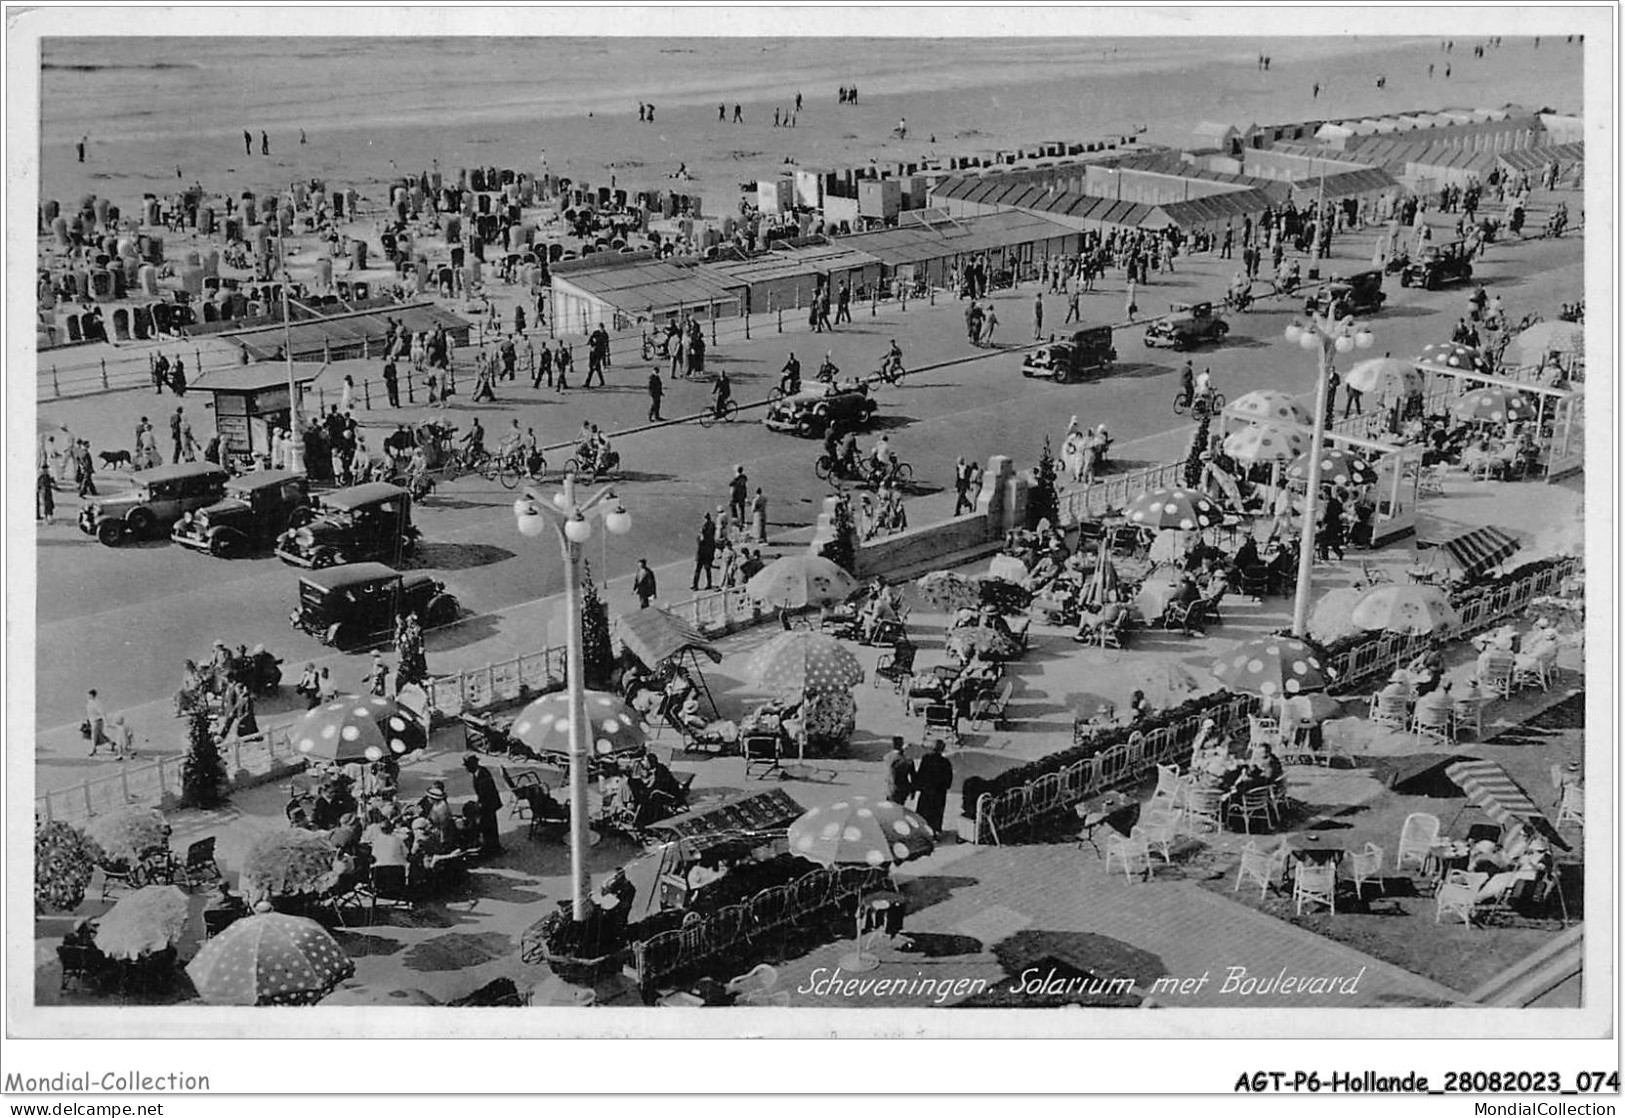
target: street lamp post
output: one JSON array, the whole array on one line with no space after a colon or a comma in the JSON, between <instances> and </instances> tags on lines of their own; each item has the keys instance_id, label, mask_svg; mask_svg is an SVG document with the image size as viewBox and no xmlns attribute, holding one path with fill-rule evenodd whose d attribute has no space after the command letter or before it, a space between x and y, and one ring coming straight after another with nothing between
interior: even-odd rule
<instances>
[{"instance_id":1,"label":"street lamp post","mask_svg":"<svg viewBox=\"0 0 1625 1118\"><path fill-rule=\"evenodd\" d=\"M1329 373L1333 352L1348 353L1356 348L1367 349L1373 344L1373 335L1365 326L1356 324L1350 315L1338 320L1329 308L1322 314L1311 314L1291 322L1285 329L1286 339L1317 353L1318 367L1310 452L1292 632L1300 639L1306 636L1309 608L1321 471L1327 417Z\"/></svg>"},{"instance_id":2,"label":"street lamp post","mask_svg":"<svg viewBox=\"0 0 1625 1118\"><path fill-rule=\"evenodd\" d=\"M609 487L584 502L577 502L574 473L565 473L562 491L546 501L530 488L514 504L518 531L531 539L542 534L548 522L554 524L564 561L566 610L566 658L569 730L569 799L573 920L586 920L590 890L586 859L589 846L587 791L590 728L585 709L580 564L582 546L593 534L589 514L602 515L605 526L612 534L623 535L631 530L631 518Z\"/></svg>"}]
</instances>

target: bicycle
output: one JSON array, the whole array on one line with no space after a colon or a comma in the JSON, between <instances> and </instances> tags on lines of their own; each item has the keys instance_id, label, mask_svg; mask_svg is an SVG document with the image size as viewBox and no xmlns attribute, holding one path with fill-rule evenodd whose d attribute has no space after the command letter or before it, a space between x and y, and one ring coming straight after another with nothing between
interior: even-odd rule
<instances>
[{"instance_id":1,"label":"bicycle","mask_svg":"<svg viewBox=\"0 0 1625 1118\"><path fill-rule=\"evenodd\" d=\"M1216 391L1209 391L1205 398L1201 397L1194 400L1183 391L1173 398L1173 412L1179 416L1184 416L1188 409L1194 417L1216 414L1222 410L1227 401L1224 395Z\"/></svg>"},{"instance_id":2,"label":"bicycle","mask_svg":"<svg viewBox=\"0 0 1625 1118\"><path fill-rule=\"evenodd\" d=\"M480 460L475 468L485 480L493 480L510 490L516 489L521 480L530 476L525 459L525 453L521 450L511 450L501 454L487 454Z\"/></svg>"},{"instance_id":3,"label":"bicycle","mask_svg":"<svg viewBox=\"0 0 1625 1118\"><path fill-rule=\"evenodd\" d=\"M718 422L732 423L737 419L740 409L736 401L730 399L722 403L711 407L700 414L699 422L702 427L708 428Z\"/></svg>"},{"instance_id":4,"label":"bicycle","mask_svg":"<svg viewBox=\"0 0 1625 1118\"><path fill-rule=\"evenodd\" d=\"M591 469L587 469L577 457L567 459L563 467L563 473L568 474L586 475L594 481L603 476L621 474L621 457L617 451L611 450L607 452L605 461L590 463Z\"/></svg>"}]
</instances>

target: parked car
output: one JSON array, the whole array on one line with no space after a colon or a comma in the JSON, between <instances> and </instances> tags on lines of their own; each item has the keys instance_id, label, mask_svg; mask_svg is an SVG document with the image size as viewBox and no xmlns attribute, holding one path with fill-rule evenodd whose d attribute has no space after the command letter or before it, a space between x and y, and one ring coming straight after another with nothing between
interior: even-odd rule
<instances>
[{"instance_id":1,"label":"parked car","mask_svg":"<svg viewBox=\"0 0 1625 1118\"><path fill-rule=\"evenodd\" d=\"M273 545L283 532L305 524L314 514L310 506L308 478L282 470L261 470L230 479L221 500L196 511L183 514L170 532L173 542L223 558L235 558Z\"/></svg>"},{"instance_id":2,"label":"parked car","mask_svg":"<svg viewBox=\"0 0 1625 1118\"><path fill-rule=\"evenodd\" d=\"M1314 314L1329 310L1336 319L1353 314L1371 314L1380 311L1386 300L1386 295L1382 290L1382 270L1370 269L1345 278L1333 275L1321 288L1306 299L1305 313Z\"/></svg>"},{"instance_id":3,"label":"parked car","mask_svg":"<svg viewBox=\"0 0 1625 1118\"><path fill-rule=\"evenodd\" d=\"M1022 364L1022 374L1027 377L1051 379L1061 383L1068 383L1082 378L1089 372L1109 368L1118 356L1113 344L1113 332L1111 326L1100 326L1074 332L1069 340L1054 341L1027 355Z\"/></svg>"},{"instance_id":4,"label":"parked car","mask_svg":"<svg viewBox=\"0 0 1625 1118\"><path fill-rule=\"evenodd\" d=\"M1227 322L1215 312L1211 301L1194 304L1175 303L1170 305L1170 314L1148 324L1144 338L1147 347L1163 346L1175 349L1183 349L1209 342L1222 340L1229 330Z\"/></svg>"},{"instance_id":5,"label":"parked car","mask_svg":"<svg viewBox=\"0 0 1625 1118\"><path fill-rule=\"evenodd\" d=\"M286 530L277 539L275 551L278 557L291 564L319 568L369 560L398 562L413 551L420 536L411 519L412 497L407 490L384 482L374 482L335 491L321 499L309 523Z\"/></svg>"},{"instance_id":6,"label":"parked car","mask_svg":"<svg viewBox=\"0 0 1625 1118\"><path fill-rule=\"evenodd\" d=\"M457 619L461 607L442 582L423 572L400 572L380 563L365 562L313 570L299 579L297 608L290 616L292 626L316 637L324 644L345 651L393 634L398 618L416 612L425 628L448 624Z\"/></svg>"},{"instance_id":7,"label":"parked car","mask_svg":"<svg viewBox=\"0 0 1625 1118\"><path fill-rule=\"evenodd\" d=\"M1464 241L1457 241L1441 245L1424 247L1420 257L1412 258L1400 272L1400 284L1404 287L1419 287L1430 290L1436 289L1448 283L1469 281L1473 274L1470 256Z\"/></svg>"},{"instance_id":8,"label":"parked car","mask_svg":"<svg viewBox=\"0 0 1625 1118\"><path fill-rule=\"evenodd\" d=\"M869 395L867 385L851 387L814 383L795 395L782 397L770 403L765 419L766 427L777 432L787 432L806 437L823 437L831 428L842 431L862 428L871 420L877 405Z\"/></svg>"},{"instance_id":9,"label":"parked car","mask_svg":"<svg viewBox=\"0 0 1625 1118\"><path fill-rule=\"evenodd\" d=\"M79 528L108 546L118 546L128 538L159 539L183 514L211 505L220 500L229 476L224 469L211 463L182 463L144 471L135 477L130 491L95 499L81 510L78 519Z\"/></svg>"}]
</instances>

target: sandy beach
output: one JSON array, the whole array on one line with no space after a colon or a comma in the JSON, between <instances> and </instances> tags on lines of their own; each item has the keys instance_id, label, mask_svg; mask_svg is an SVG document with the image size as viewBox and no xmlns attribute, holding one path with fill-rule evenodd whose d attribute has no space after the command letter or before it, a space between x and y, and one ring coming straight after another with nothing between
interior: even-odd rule
<instances>
[{"instance_id":1,"label":"sandy beach","mask_svg":"<svg viewBox=\"0 0 1625 1118\"><path fill-rule=\"evenodd\" d=\"M41 198L73 198L92 192L131 206L146 192L165 194L196 181L220 191L281 189L295 179L320 178L361 189L423 169L489 165L548 170L592 183L635 189L671 186L706 199L710 214L733 208L742 184L771 174L788 161L830 167L983 151L1046 139L1081 141L1143 131L1140 142L1182 142L1201 119L1273 121L1512 102L1577 110L1581 99L1580 46L1549 35L1540 47L1511 37L1476 60L1464 38L1450 55L1451 79L1436 38L1166 39L262 39L46 39L41 48ZM774 109L788 117L798 90L805 99L794 128L773 128ZM859 105L838 105L835 90L845 83L859 86ZM717 106L743 107L744 124L717 121ZM639 102L657 105L655 124L637 121ZM693 181L678 187L667 177L685 162ZM74 144L88 136L87 162L76 163ZM891 135L900 117L908 120L908 140ZM254 155L242 152L243 130L253 133ZM1271 70L1260 71L1256 56L1267 46ZM270 139L270 156L259 155L260 131Z\"/></svg>"}]
</instances>

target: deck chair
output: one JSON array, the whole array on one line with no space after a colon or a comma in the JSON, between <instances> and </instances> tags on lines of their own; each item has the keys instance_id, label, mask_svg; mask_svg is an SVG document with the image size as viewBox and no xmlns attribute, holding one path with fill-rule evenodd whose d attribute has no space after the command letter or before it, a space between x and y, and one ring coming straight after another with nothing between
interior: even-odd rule
<instances>
[{"instance_id":1,"label":"deck chair","mask_svg":"<svg viewBox=\"0 0 1625 1118\"><path fill-rule=\"evenodd\" d=\"M1300 863L1295 874L1293 898L1295 915L1302 915L1305 906L1324 904L1331 914L1335 916L1335 865L1331 863L1319 864Z\"/></svg>"},{"instance_id":2,"label":"deck chair","mask_svg":"<svg viewBox=\"0 0 1625 1118\"><path fill-rule=\"evenodd\" d=\"M532 809L529 800L521 790L525 787L532 787L541 784L539 776L535 772L523 771L517 779L512 775L506 766L499 766L502 778L510 793L509 817L527 821L532 815Z\"/></svg>"},{"instance_id":3,"label":"deck chair","mask_svg":"<svg viewBox=\"0 0 1625 1118\"><path fill-rule=\"evenodd\" d=\"M1435 741L1445 744L1453 744L1454 738L1452 711L1447 707L1428 707L1419 704L1412 718L1411 727L1414 739L1419 745L1422 740Z\"/></svg>"},{"instance_id":4,"label":"deck chair","mask_svg":"<svg viewBox=\"0 0 1625 1118\"><path fill-rule=\"evenodd\" d=\"M1180 805L1184 786L1179 766L1157 763L1158 780L1150 801L1151 805L1164 805L1177 811Z\"/></svg>"},{"instance_id":5,"label":"deck chair","mask_svg":"<svg viewBox=\"0 0 1625 1118\"><path fill-rule=\"evenodd\" d=\"M1414 861L1418 869L1423 869L1431 849L1438 841L1441 825L1438 817L1427 813L1410 813L1404 821L1395 854L1395 871L1403 871L1409 862Z\"/></svg>"},{"instance_id":6,"label":"deck chair","mask_svg":"<svg viewBox=\"0 0 1625 1118\"><path fill-rule=\"evenodd\" d=\"M1514 654L1497 650L1491 650L1481 655L1478 666L1478 680L1481 690L1486 694L1492 694L1504 698L1510 698L1513 688L1513 678L1516 662Z\"/></svg>"},{"instance_id":7,"label":"deck chair","mask_svg":"<svg viewBox=\"0 0 1625 1118\"><path fill-rule=\"evenodd\" d=\"M1262 563L1250 567L1238 569L1237 574L1238 589L1240 593L1251 597L1260 602L1268 595L1270 579L1268 570Z\"/></svg>"},{"instance_id":8,"label":"deck chair","mask_svg":"<svg viewBox=\"0 0 1625 1118\"><path fill-rule=\"evenodd\" d=\"M1269 787L1259 787L1245 792L1229 801L1225 809L1225 818L1227 822L1239 816L1243 822L1245 833L1251 835L1250 825L1253 818L1261 819L1267 827L1274 824L1274 810Z\"/></svg>"},{"instance_id":9,"label":"deck chair","mask_svg":"<svg viewBox=\"0 0 1625 1118\"><path fill-rule=\"evenodd\" d=\"M1459 916L1468 927L1472 927L1474 912L1479 900L1480 891L1489 880L1491 875L1484 873L1471 873L1458 869L1450 871L1435 896L1436 903L1435 924L1440 923L1445 915Z\"/></svg>"},{"instance_id":10,"label":"deck chair","mask_svg":"<svg viewBox=\"0 0 1625 1118\"><path fill-rule=\"evenodd\" d=\"M1539 687L1543 692L1548 690L1557 652L1557 647L1553 645L1534 655L1515 655L1512 684L1515 689L1529 687Z\"/></svg>"},{"instance_id":11,"label":"deck chair","mask_svg":"<svg viewBox=\"0 0 1625 1118\"><path fill-rule=\"evenodd\" d=\"M778 734L745 734L740 741L745 762L745 774L748 778L754 769L761 769L761 775L781 769L780 740Z\"/></svg>"},{"instance_id":12,"label":"deck chair","mask_svg":"<svg viewBox=\"0 0 1625 1118\"><path fill-rule=\"evenodd\" d=\"M1205 633L1207 619L1206 602L1200 598L1185 605L1170 603L1166 608L1163 619L1164 628L1171 631L1177 629L1187 636L1201 635Z\"/></svg>"},{"instance_id":13,"label":"deck chair","mask_svg":"<svg viewBox=\"0 0 1625 1118\"><path fill-rule=\"evenodd\" d=\"M145 872L141 861L130 863L100 864L104 877L101 894L102 898L106 899L112 889L116 887L131 890L140 888L145 882Z\"/></svg>"},{"instance_id":14,"label":"deck chair","mask_svg":"<svg viewBox=\"0 0 1625 1118\"><path fill-rule=\"evenodd\" d=\"M1144 836L1125 836L1113 833L1108 838L1105 856L1105 869L1109 874L1114 858L1120 862L1127 881L1132 884L1137 876L1148 881L1154 873L1154 864L1150 856L1148 838Z\"/></svg>"},{"instance_id":15,"label":"deck chair","mask_svg":"<svg viewBox=\"0 0 1625 1118\"><path fill-rule=\"evenodd\" d=\"M188 846L184 862L179 870L180 882L189 890L200 884L211 881L221 881L223 876L215 858L216 838L211 836L194 842Z\"/></svg>"},{"instance_id":16,"label":"deck chair","mask_svg":"<svg viewBox=\"0 0 1625 1118\"><path fill-rule=\"evenodd\" d=\"M376 865L371 868L367 885L356 890L357 897L368 903L368 924L373 922L380 904L393 908L403 908L410 912L415 908L416 898L410 886L407 866L382 866Z\"/></svg>"},{"instance_id":17,"label":"deck chair","mask_svg":"<svg viewBox=\"0 0 1625 1118\"><path fill-rule=\"evenodd\" d=\"M1133 834L1145 841L1148 850L1157 850L1166 864L1172 864L1171 847L1177 839L1179 820L1177 811L1170 808L1153 808L1143 812Z\"/></svg>"},{"instance_id":18,"label":"deck chair","mask_svg":"<svg viewBox=\"0 0 1625 1118\"><path fill-rule=\"evenodd\" d=\"M913 677L914 664L918 650L916 645L906 641L897 641L888 652L881 654L871 679L871 686L879 686L882 680L889 681L895 693L902 694Z\"/></svg>"},{"instance_id":19,"label":"deck chair","mask_svg":"<svg viewBox=\"0 0 1625 1118\"><path fill-rule=\"evenodd\" d=\"M1405 700L1399 696L1384 696L1380 692L1372 694L1368 714L1370 721L1375 724L1392 727L1404 732L1409 726L1409 716Z\"/></svg>"},{"instance_id":20,"label":"deck chair","mask_svg":"<svg viewBox=\"0 0 1625 1118\"><path fill-rule=\"evenodd\" d=\"M1380 876L1385 852L1381 847L1368 841L1363 850L1352 854L1350 858L1350 868L1355 884L1357 896L1363 898L1363 889L1368 882L1374 882L1382 892L1386 892L1385 882Z\"/></svg>"},{"instance_id":21,"label":"deck chair","mask_svg":"<svg viewBox=\"0 0 1625 1118\"><path fill-rule=\"evenodd\" d=\"M932 703L925 706L924 717L925 723L921 742L928 743L938 739L943 740L950 748L959 745L958 712L954 705L947 703Z\"/></svg>"},{"instance_id":22,"label":"deck chair","mask_svg":"<svg viewBox=\"0 0 1625 1118\"><path fill-rule=\"evenodd\" d=\"M1002 728L1006 721L1006 711L1014 689L1014 682L1007 679L1002 684L996 694L983 695L973 705L970 714L971 726L975 728L984 723L996 730Z\"/></svg>"},{"instance_id":23,"label":"deck chair","mask_svg":"<svg viewBox=\"0 0 1625 1118\"><path fill-rule=\"evenodd\" d=\"M1233 892L1238 892L1242 885L1251 882L1256 882L1260 888L1260 900L1264 899L1270 889L1280 887L1283 876L1288 849L1284 844L1272 853L1266 854L1250 841L1244 845Z\"/></svg>"},{"instance_id":24,"label":"deck chair","mask_svg":"<svg viewBox=\"0 0 1625 1118\"><path fill-rule=\"evenodd\" d=\"M1571 823L1584 827L1584 785L1573 783L1565 783L1562 789L1555 822L1558 827L1566 823Z\"/></svg>"}]
</instances>

